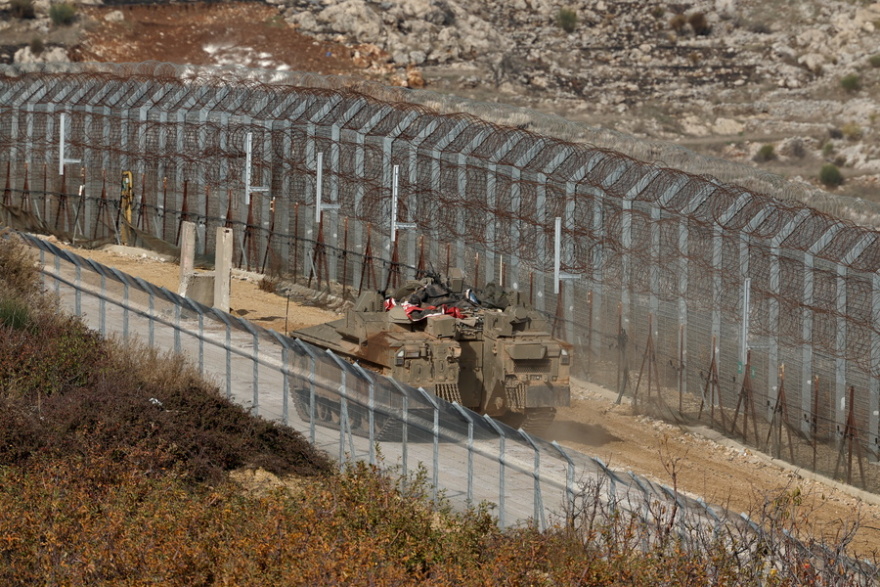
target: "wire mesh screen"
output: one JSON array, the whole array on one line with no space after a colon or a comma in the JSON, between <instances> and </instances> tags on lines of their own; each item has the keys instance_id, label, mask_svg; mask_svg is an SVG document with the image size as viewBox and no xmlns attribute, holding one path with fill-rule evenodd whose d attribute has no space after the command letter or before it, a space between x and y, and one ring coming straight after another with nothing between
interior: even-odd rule
<instances>
[{"instance_id":1,"label":"wire mesh screen","mask_svg":"<svg viewBox=\"0 0 880 587\"><path fill-rule=\"evenodd\" d=\"M847 470L843 463L876 461L880 440L880 330L879 234L801 203L825 201L810 191L752 171L687 157L687 153L501 108L491 112L476 104L319 76L186 68L157 64L50 67L0 70L0 180L4 221L21 229L46 232L94 247L103 242L125 242L174 252L183 220L196 222L200 262L211 263L216 227L234 229L234 262L240 267L290 279L352 299L365 290L387 290L422 272L462 267L475 287L494 281L550 317L555 335L576 344L575 373L633 397L640 406L668 417L702 419L745 441L822 472L874 490L880 489L876 465Z\"/></svg>"}]
</instances>

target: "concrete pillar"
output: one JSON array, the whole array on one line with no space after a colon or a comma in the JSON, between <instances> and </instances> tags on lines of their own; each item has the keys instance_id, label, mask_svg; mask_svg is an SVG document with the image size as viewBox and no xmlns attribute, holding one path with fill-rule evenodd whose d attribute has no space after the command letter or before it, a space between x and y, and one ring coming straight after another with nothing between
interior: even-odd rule
<instances>
[{"instance_id":1,"label":"concrete pillar","mask_svg":"<svg viewBox=\"0 0 880 587\"><path fill-rule=\"evenodd\" d=\"M231 275L233 247L233 233L232 229L222 227L217 229L216 237L215 258L214 299L213 307L228 313L230 307Z\"/></svg>"},{"instance_id":2,"label":"concrete pillar","mask_svg":"<svg viewBox=\"0 0 880 587\"><path fill-rule=\"evenodd\" d=\"M185 297L187 293L194 269L195 243L195 223L184 220L181 227L180 266L180 280L178 294Z\"/></svg>"}]
</instances>

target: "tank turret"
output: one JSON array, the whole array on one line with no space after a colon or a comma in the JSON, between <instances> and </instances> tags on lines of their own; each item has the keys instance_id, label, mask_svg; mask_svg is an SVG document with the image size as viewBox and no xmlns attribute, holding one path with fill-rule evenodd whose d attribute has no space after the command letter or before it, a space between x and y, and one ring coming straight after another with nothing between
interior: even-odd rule
<instances>
[{"instance_id":1,"label":"tank turret","mask_svg":"<svg viewBox=\"0 0 880 587\"><path fill-rule=\"evenodd\" d=\"M550 325L540 313L522 303L517 294L510 294L491 284L479 292L466 288L462 271L454 269L445 280L436 275L407 283L389 296L376 292L364 292L342 319L292 332L291 336L325 349L413 387L420 387L437 396L534 433L541 434L552 421L557 407L570 405L569 377L572 345L552 337ZM300 393L297 406L302 416L310 413Z\"/></svg>"}]
</instances>

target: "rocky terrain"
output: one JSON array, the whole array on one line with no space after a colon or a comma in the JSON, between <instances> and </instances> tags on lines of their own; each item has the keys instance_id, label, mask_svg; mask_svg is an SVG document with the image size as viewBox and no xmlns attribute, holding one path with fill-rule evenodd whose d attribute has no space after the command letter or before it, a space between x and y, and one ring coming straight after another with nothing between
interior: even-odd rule
<instances>
[{"instance_id":1,"label":"rocky terrain","mask_svg":"<svg viewBox=\"0 0 880 587\"><path fill-rule=\"evenodd\" d=\"M880 3L808 0L698 0L688 3L577 0L568 4L553 0L478 0L272 0L250 4L252 10L230 16L228 4L211 4L199 11L187 3L166 5L168 26L181 19L173 10L206 21L181 31L142 26L131 6L115 1L77 5L77 19L68 26L57 25L49 16L48 0L1 0L0 61L57 60L134 61L145 58L134 50L135 42L156 50L155 59L204 64L217 63L353 74L395 84L523 106L645 138L673 142L710 156L755 165L771 172L819 185L819 169L829 162L841 169L844 185L822 187L847 196L880 202L880 149L877 94L880 83ZM311 60L299 60L304 40L318 51ZM254 26L270 23L278 34L255 33ZM33 18L19 18L21 4L33 6ZM224 27L223 42L218 49L216 26ZM712 173L711 165L698 171Z\"/></svg>"},{"instance_id":2,"label":"rocky terrain","mask_svg":"<svg viewBox=\"0 0 880 587\"><path fill-rule=\"evenodd\" d=\"M550 0L480 1L477 5L451 0L416 0L369 2L361 0L295 0L282 6L284 16L306 34L347 44L374 43L397 65L418 65L432 89L526 106L640 136L673 141L717 157L756 164L783 175L813 179L825 161L839 165L847 178L861 178L840 189L854 195L873 199L880 165L876 127L879 110L875 97L880 77L880 5L851 2L724 0L684 3L584 0L566 4Z\"/></svg>"}]
</instances>

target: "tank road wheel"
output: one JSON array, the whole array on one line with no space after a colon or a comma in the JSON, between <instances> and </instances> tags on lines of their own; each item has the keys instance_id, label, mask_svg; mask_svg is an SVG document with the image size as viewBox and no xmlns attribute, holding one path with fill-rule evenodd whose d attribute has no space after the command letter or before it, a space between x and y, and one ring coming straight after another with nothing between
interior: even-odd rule
<instances>
[{"instance_id":1,"label":"tank road wheel","mask_svg":"<svg viewBox=\"0 0 880 587\"><path fill-rule=\"evenodd\" d=\"M366 427L366 423L367 419L363 408L357 404L349 403L348 406L348 412L351 429L363 435L367 432Z\"/></svg>"},{"instance_id":2,"label":"tank road wheel","mask_svg":"<svg viewBox=\"0 0 880 587\"><path fill-rule=\"evenodd\" d=\"M555 408L550 407L548 408L525 408L524 412L510 410L502 416L498 417L498 420L515 429L521 429L532 435L540 437L544 435L555 417L556 412Z\"/></svg>"},{"instance_id":3,"label":"tank road wheel","mask_svg":"<svg viewBox=\"0 0 880 587\"><path fill-rule=\"evenodd\" d=\"M300 388L295 391L294 397L294 401L297 413L304 422L311 422L311 397L308 388ZM333 402L321 396L315 396L315 414L317 422L322 423L333 423ZM338 414L338 409L334 411Z\"/></svg>"},{"instance_id":4,"label":"tank road wheel","mask_svg":"<svg viewBox=\"0 0 880 587\"><path fill-rule=\"evenodd\" d=\"M311 417L309 407L310 397L309 390L305 388L297 388L294 392L294 403L297 414L304 422L308 423L311 421Z\"/></svg>"},{"instance_id":5,"label":"tank road wheel","mask_svg":"<svg viewBox=\"0 0 880 587\"><path fill-rule=\"evenodd\" d=\"M339 411L337 406L334 410L334 402L322 397L318 397L316 405L316 414L318 419L323 422L334 422L334 412L338 416Z\"/></svg>"}]
</instances>

